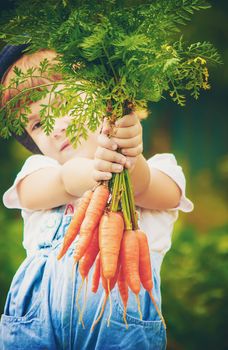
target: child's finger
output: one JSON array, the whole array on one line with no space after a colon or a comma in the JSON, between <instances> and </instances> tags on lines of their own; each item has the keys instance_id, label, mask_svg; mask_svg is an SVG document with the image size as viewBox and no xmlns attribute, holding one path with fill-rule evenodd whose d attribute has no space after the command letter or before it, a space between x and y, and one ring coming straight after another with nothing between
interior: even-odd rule
<instances>
[{"instance_id":1,"label":"child's finger","mask_svg":"<svg viewBox=\"0 0 228 350\"><path fill-rule=\"evenodd\" d=\"M116 150L117 149L117 145L115 141L114 142L113 138L109 138L109 137L103 134L99 134L97 139L99 146L112 150Z\"/></svg>"},{"instance_id":2,"label":"child's finger","mask_svg":"<svg viewBox=\"0 0 228 350\"><path fill-rule=\"evenodd\" d=\"M95 154L95 158L102 159L100 160L105 160L110 162L117 163L124 165L126 161L126 157L122 154L118 152L109 150L105 148L101 147L97 147Z\"/></svg>"},{"instance_id":3,"label":"child's finger","mask_svg":"<svg viewBox=\"0 0 228 350\"><path fill-rule=\"evenodd\" d=\"M138 123L128 127L123 127L115 128L115 132L113 136L117 138L131 138L136 136L140 134L141 136L142 132L142 128L140 123Z\"/></svg>"},{"instance_id":4,"label":"child's finger","mask_svg":"<svg viewBox=\"0 0 228 350\"><path fill-rule=\"evenodd\" d=\"M140 144L142 143L142 139L141 135L138 135L134 137L129 139L121 139L113 137L112 139L114 143L116 143L120 149L125 148L132 148L136 147Z\"/></svg>"},{"instance_id":5,"label":"child's finger","mask_svg":"<svg viewBox=\"0 0 228 350\"><path fill-rule=\"evenodd\" d=\"M96 158L95 157L94 164L95 170L101 171L104 172L120 173L123 169L123 165L115 163L114 163L107 161Z\"/></svg>"},{"instance_id":6,"label":"child's finger","mask_svg":"<svg viewBox=\"0 0 228 350\"><path fill-rule=\"evenodd\" d=\"M135 157L139 155L143 152L143 147L142 143L137 146L133 148L121 149L121 153L125 155L126 156Z\"/></svg>"},{"instance_id":7,"label":"child's finger","mask_svg":"<svg viewBox=\"0 0 228 350\"><path fill-rule=\"evenodd\" d=\"M94 180L98 182L101 181L106 180L110 180L112 177L112 173L110 172L104 172L96 170L94 170L93 175Z\"/></svg>"},{"instance_id":8,"label":"child's finger","mask_svg":"<svg viewBox=\"0 0 228 350\"><path fill-rule=\"evenodd\" d=\"M115 124L116 127L127 127L135 125L138 121L139 120L136 114L137 113L132 113L127 115L126 115L116 121Z\"/></svg>"}]
</instances>

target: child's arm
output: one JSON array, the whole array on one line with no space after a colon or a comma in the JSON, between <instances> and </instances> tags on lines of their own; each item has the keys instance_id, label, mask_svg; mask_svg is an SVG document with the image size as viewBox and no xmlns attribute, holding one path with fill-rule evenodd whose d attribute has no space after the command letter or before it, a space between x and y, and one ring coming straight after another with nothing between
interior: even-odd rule
<instances>
[{"instance_id":1,"label":"child's arm","mask_svg":"<svg viewBox=\"0 0 228 350\"><path fill-rule=\"evenodd\" d=\"M97 181L111 179L111 173L122 171L116 167L120 165L128 167L130 171L137 205L149 209L166 209L176 207L180 198L180 190L177 184L168 176L156 169L151 170L142 154L142 129L139 121L135 113L122 118L119 122L120 124L114 138L109 139L105 134L101 134L98 138L98 142L99 146L95 154L95 160L91 159L79 157L72 158L63 165L56 168L48 167L36 171L23 178L17 185L18 196L22 207L32 210L43 210L53 208L67 203L82 195L87 189L93 188ZM115 144L121 149L124 155L113 150L112 145Z\"/></svg>"},{"instance_id":2,"label":"child's arm","mask_svg":"<svg viewBox=\"0 0 228 350\"><path fill-rule=\"evenodd\" d=\"M133 187L137 190L139 182L143 182L144 186L142 185L143 190L135 194L135 202L137 206L148 209L160 210L164 210L177 207L180 201L181 195L181 191L179 187L176 182L163 172L155 168L150 168L145 158L141 154L137 159L134 169L131 172L130 170ZM147 175L149 172L149 176ZM146 177L146 181L144 180Z\"/></svg>"},{"instance_id":3,"label":"child's arm","mask_svg":"<svg viewBox=\"0 0 228 350\"><path fill-rule=\"evenodd\" d=\"M88 188L92 188L96 183L92 176L94 165L94 160L83 158L78 158L78 157L70 160L58 167L46 167L33 172L20 181L17 186L18 197L22 207L32 210L43 210L53 208L75 200L76 198L81 196Z\"/></svg>"}]
</instances>

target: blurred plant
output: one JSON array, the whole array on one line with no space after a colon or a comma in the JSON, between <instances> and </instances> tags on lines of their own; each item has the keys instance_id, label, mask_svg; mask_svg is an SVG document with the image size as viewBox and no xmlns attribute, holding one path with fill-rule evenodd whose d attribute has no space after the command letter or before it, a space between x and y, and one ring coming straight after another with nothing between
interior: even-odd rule
<instances>
[{"instance_id":1,"label":"blurred plant","mask_svg":"<svg viewBox=\"0 0 228 350\"><path fill-rule=\"evenodd\" d=\"M1 228L0 243L0 264L2 268L0 270L0 284L1 288L0 303L0 309L2 312L5 302L5 298L7 294L12 278L16 270L25 257L25 252L21 244L22 238L22 226L23 224L17 213L9 217L8 212L1 210L0 213L0 224Z\"/></svg>"},{"instance_id":2,"label":"blurred plant","mask_svg":"<svg viewBox=\"0 0 228 350\"><path fill-rule=\"evenodd\" d=\"M167 323L169 344L168 349L172 350L181 349L188 350L217 349L224 350L228 348L228 342L226 333L228 313L227 303L228 301L228 271L227 267L228 255L228 225L211 230L207 235L202 235L193 227L188 227L176 229L173 241L173 249L166 255L162 269L162 280L163 308L164 315L167 315Z\"/></svg>"}]
</instances>

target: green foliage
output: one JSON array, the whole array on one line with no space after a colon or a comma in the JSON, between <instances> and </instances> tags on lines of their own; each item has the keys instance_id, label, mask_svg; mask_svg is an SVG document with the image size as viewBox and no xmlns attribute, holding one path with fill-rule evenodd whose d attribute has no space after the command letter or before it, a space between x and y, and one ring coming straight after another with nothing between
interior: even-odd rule
<instances>
[{"instance_id":1,"label":"green foliage","mask_svg":"<svg viewBox=\"0 0 228 350\"><path fill-rule=\"evenodd\" d=\"M17 216L13 215L7 217L7 213L0 210L0 224L3 229L0 236L0 263L3 268L0 271L0 279L1 291L0 306L1 312L5 303L5 298L7 294L12 277L19 265L25 257L25 254L22 248L21 242L22 230L22 221Z\"/></svg>"},{"instance_id":2,"label":"green foliage","mask_svg":"<svg viewBox=\"0 0 228 350\"><path fill-rule=\"evenodd\" d=\"M134 108L145 107L148 101L157 102L168 95L181 106L185 105L185 91L197 99L199 95L200 89L209 89L207 64L221 63L219 55L213 46L206 42L191 44L184 43L182 37L178 39L179 26L187 23L195 11L208 8L208 4L202 0L170 0L144 1L141 5L128 6L118 0L94 1L51 1L41 4L36 0L28 5L28 0L16 1L15 9L9 16L1 18L2 38L10 44L31 43L27 52L32 52L45 47L55 49L59 56L60 63L57 68L63 73L63 82L68 88L63 91L64 98L68 101L74 111L68 132L74 144L78 143L81 136L86 137L88 129L94 130L106 113L107 103L112 106L112 117L116 119L122 116L126 111L127 101ZM60 112L50 106L41 112L42 123L45 132L50 133L53 127L54 121ZM36 71L30 70L25 75L17 69L15 85L27 76L34 75ZM14 115L7 122L3 122L3 138L10 135L9 125ZM50 68L47 62L43 62L38 72L42 76ZM22 123L18 122L12 129L21 132ZM82 104L77 97L80 92L84 92L85 96ZM6 108L8 115L12 108L9 102ZM74 107L72 103L78 103L79 107ZM5 113L1 120L6 118Z\"/></svg>"},{"instance_id":3,"label":"green foliage","mask_svg":"<svg viewBox=\"0 0 228 350\"><path fill-rule=\"evenodd\" d=\"M225 349L228 345L226 334L226 326L228 314L227 310L228 280L227 260L228 258L228 226L221 227L209 232L205 235L201 235L195 228L191 227L186 228L176 233L174 237L172 249L165 258L162 268L162 281L163 309L164 315L167 315L167 323L169 343L169 349L183 348L187 350L198 349Z\"/></svg>"}]
</instances>

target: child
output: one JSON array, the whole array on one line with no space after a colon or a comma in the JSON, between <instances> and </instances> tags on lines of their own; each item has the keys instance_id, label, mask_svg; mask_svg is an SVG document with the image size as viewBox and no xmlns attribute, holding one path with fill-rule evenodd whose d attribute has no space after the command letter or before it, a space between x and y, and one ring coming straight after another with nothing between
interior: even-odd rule
<instances>
[{"instance_id":1,"label":"child","mask_svg":"<svg viewBox=\"0 0 228 350\"><path fill-rule=\"evenodd\" d=\"M111 173L118 173L126 166L129 170L132 178L135 200L139 214L139 226L147 234L150 250L154 285L153 294L157 304L161 310L160 281L160 268L165 253L170 249L173 226L178 216L178 211L191 212L194 205L185 197L185 177L173 154L168 153L155 155L146 161L142 154L142 129L137 115L133 113L119 120L114 138L107 138L109 127L107 122L94 133L89 132L89 138L74 149L70 144L66 136L66 129L70 121L69 115L56 119L53 132L48 136L42 130L39 116L40 104L47 102L48 96L41 100L30 104L32 112L25 130L24 138L20 138L20 142L35 153L26 160L13 185L4 193L3 200L5 207L21 209L24 225L23 245L26 250L27 257L19 268L14 277L9 291L1 321L1 349L90 349L103 350L128 349L150 349L157 350L166 348L166 330L147 292L142 287L139 295L142 313L142 321L139 316L134 295L130 291L127 312L128 330L123 321L123 308L117 286L111 292L113 306L110 327L106 324L109 311L109 302L106 306L103 317L91 333L90 327L99 314L105 296L101 283L96 294L91 293L91 279L93 267L89 274L87 296L83 318L84 326L79 320L78 306L82 310L84 299L84 290L78 295L81 278L76 264L72 275L74 243L59 262L57 256L79 199L87 189L93 188L97 181L111 179ZM50 60L54 60L55 52L48 50L41 50L30 55L19 55L7 70L2 80L6 87L13 74L14 64L23 69L36 65L46 57ZM27 83L34 87L38 82L34 81ZM116 153L117 147L121 149L123 153Z\"/></svg>"}]
</instances>

